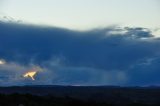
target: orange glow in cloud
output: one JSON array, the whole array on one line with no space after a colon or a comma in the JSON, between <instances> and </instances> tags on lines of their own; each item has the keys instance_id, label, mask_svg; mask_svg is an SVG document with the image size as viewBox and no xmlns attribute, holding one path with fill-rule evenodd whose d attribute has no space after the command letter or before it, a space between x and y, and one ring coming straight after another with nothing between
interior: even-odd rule
<instances>
[{"instance_id":1,"label":"orange glow in cloud","mask_svg":"<svg viewBox=\"0 0 160 106\"><path fill-rule=\"evenodd\" d=\"M33 68L32 69L27 71L23 76L25 78L32 78L30 79L35 80L34 76L38 73L37 72L43 71L41 67L37 66Z\"/></svg>"},{"instance_id":2,"label":"orange glow in cloud","mask_svg":"<svg viewBox=\"0 0 160 106\"><path fill-rule=\"evenodd\" d=\"M32 80L35 80L34 76L35 76L37 72L35 71L30 71L26 73L23 75L23 77L28 78L30 77Z\"/></svg>"}]
</instances>

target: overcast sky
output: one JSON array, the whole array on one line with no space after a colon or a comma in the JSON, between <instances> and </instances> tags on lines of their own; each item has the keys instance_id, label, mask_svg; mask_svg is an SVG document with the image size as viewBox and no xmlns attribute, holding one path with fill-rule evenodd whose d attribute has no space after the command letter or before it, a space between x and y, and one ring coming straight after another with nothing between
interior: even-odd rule
<instances>
[{"instance_id":1,"label":"overcast sky","mask_svg":"<svg viewBox=\"0 0 160 106\"><path fill-rule=\"evenodd\" d=\"M139 86L160 85L160 28L160 0L0 0L0 86L17 85L24 85L33 84L37 85L44 84L51 85L49 84L62 85L110 85L133 86ZM35 76L31 77L23 76L34 70ZM45 27L41 25L48 25L53 27ZM76 31L78 30L87 30L85 31ZM13 20L11 21L3 21L5 20ZM21 21L15 21L17 20L23 20ZM27 24L32 23L34 24ZM77 30L70 30L75 29Z\"/></svg>"}]
</instances>

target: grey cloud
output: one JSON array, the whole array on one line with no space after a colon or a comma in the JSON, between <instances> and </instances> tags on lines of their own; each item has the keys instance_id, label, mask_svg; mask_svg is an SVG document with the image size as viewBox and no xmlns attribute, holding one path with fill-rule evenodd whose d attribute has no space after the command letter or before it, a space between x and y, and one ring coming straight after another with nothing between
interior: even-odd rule
<instances>
[{"instance_id":1,"label":"grey cloud","mask_svg":"<svg viewBox=\"0 0 160 106\"><path fill-rule=\"evenodd\" d=\"M7 60L8 62L12 62L26 67L31 64L37 65L43 67L46 71L37 75L37 82L32 84L63 84L100 85L135 85L152 84L149 82L154 81L153 84L160 82L157 75L159 71L154 71L154 70L159 68L159 63L150 64L149 66L144 65L144 61L154 57L159 61L160 49L159 51L160 43L159 38L155 38L149 29L137 27L138 28L131 28L127 27L123 28L117 27L109 27L102 29L96 29L88 31L74 31L66 29L54 27L35 26L31 25L12 23L0 22L0 58ZM153 74L148 74L143 70L153 70ZM0 79L5 80L4 76L5 72L1 71L3 74Z\"/></svg>"}]
</instances>

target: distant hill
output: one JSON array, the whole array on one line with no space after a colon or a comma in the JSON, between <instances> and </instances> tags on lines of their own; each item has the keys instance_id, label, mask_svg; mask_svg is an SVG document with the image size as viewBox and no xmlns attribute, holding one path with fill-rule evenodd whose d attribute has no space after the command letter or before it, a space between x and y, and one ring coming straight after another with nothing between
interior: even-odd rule
<instances>
[{"instance_id":1,"label":"distant hill","mask_svg":"<svg viewBox=\"0 0 160 106\"><path fill-rule=\"evenodd\" d=\"M27 94L35 96L46 97L46 96L58 98L71 98L73 99L87 102L88 101L93 101L97 103L101 103L120 104L131 104L135 103L146 104L160 104L160 87L155 86L145 87L128 87L110 86L67 86L49 85L36 85L32 86L22 86L4 87L0 87L0 93L9 95L16 94L23 95Z\"/></svg>"}]
</instances>

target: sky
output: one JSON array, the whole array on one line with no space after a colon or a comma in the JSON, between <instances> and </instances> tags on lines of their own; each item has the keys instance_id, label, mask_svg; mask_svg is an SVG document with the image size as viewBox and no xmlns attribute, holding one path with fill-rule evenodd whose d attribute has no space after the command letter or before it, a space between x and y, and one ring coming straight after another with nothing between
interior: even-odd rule
<instances>
[{"instance_id":1,"label":"sky","mask_svg":"<svg viewBox=\"0 0 160 106\"><path fill-rule=\"evenodd\" d=\"M23 20L23 21L32 23L49 25L54 26L58 26L73 29L79 29L77 30L84 29L82 30L89 29L99 27L103 27L113 25L130 26L137 27L156 28L160 26L159 20L160 18L160 4L159 0L1 0L0 3L0 13L14 18L18 20Z\"/></svg>"},{"instance_id":2,"label":"sky","mask_svg":"<svg viewBox=\"0 0 160 106\"><path fill-rule=\"evenodd\" d=\"M94 85L92 86L103 85L130 86L149 86L153 85L160 86L160 32L160 23L158 22L160 18L160 12L159 0L82 0L29 0L1 0L0 3L0 79L0 86L25 85L68 85L83 86Z\"/></svg>"}]
</instances>

